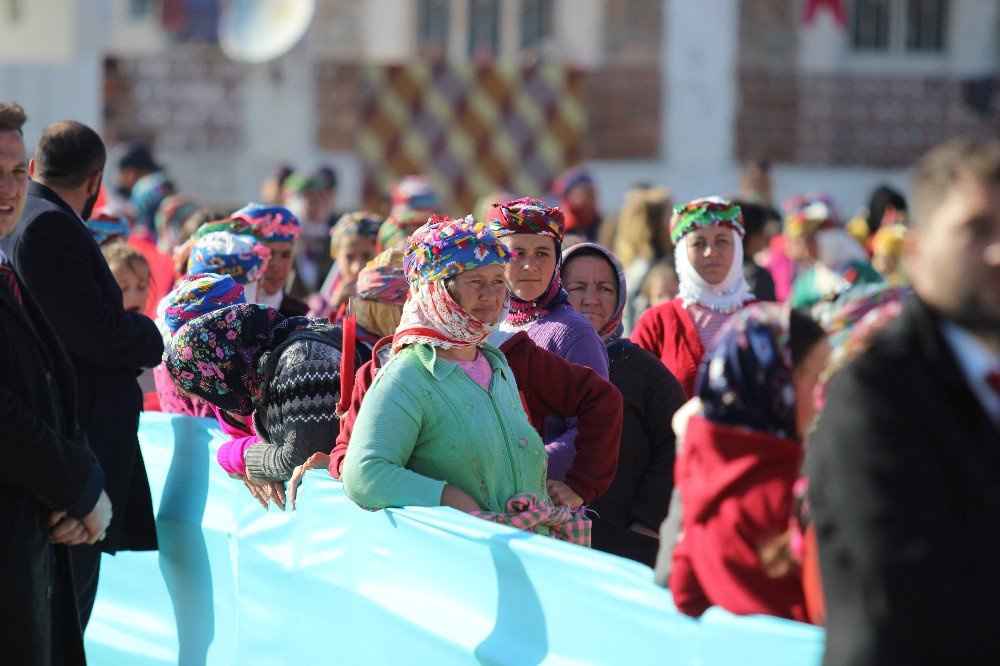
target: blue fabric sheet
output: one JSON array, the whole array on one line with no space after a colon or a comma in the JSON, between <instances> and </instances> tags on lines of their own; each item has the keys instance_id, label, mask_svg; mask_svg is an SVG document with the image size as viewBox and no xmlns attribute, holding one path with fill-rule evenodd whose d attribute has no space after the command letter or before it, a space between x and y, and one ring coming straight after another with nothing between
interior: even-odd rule
<instances>
[{"instance_id":1,"label":"blue fabric sheet","mask_svg":"<svg viewBox=\"0 0 1000 666\"><path fill-rule=\"evenodd\" d=\"M215 462L216 449L225 438L212 420L152 413L143 415L139 434L157 514L161 551L104 556L97 599L86 638L89 661L100 665L184 664L534 664L538 663L811 665L820 663L824 633L818 628L768 617L737 617L714 607L697 622L675 611L668 592L652 583L652 570L631 561L483 521L448 508L363 511L346 498L339 483L322 470L307 474L295 512L263 511L239 482L229 478Z\"/></svg>"}]
</instances>

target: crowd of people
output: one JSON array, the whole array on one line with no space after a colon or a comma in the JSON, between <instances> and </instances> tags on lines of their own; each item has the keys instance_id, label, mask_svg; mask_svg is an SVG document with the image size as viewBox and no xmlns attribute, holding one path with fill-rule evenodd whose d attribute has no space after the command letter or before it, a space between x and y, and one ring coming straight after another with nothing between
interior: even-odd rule
<instances>
[{"instance_id":1,"label":"crowd of people","mask_svg":"<svg viewBox=\"0 0 1000 666\"><path fill-rule=\"evenodd\" d=\"M916 165L911 198L881 186L855 218L845 221L825 193L798 195L775 207L767 162L745 163L736 191L675 203L668 188L636 183L615 215L602 214L592 174L576 167L561 175L543 199L502 192L486 194L473 212L448 210L425 176L405 176L388 192L386 210L335 212L337 173L280 167L264 181L256 201L231 211L214 210L179 190L146 147L133 145L119 160L115 188L102 186L107 152L97 132L72 120L45 127L30 160L23 139L24 109L7 102L0 105L0 404L7 426L4 451L13 463L0 485L6 547L0 574L14 601L0 611L4 653L17 663L83 663L82 635L93 607L102 553L158 548L148 483L137 436L141 409L215 419L226 436L216 462L262 505L294 508L306 469L325 468L361 508L441 506L647 564L680 612L697 617L713 604L739 614L767 614L826 626L828 663L1000 661L995 599L1000 595L1000 157L1000 142L953 141L933 150Z\"/></svg>"}]
</instances>

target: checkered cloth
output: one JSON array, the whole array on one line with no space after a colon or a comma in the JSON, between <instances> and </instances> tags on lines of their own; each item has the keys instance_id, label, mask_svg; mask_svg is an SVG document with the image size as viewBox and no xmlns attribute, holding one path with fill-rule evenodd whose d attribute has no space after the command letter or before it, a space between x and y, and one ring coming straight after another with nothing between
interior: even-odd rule
<instances>
[{"instance_id":1,"label":"checkered cloth","mask_svg":"<svg viewBox=\"0 0 1000 666\"><path fill-rule=\"evenodd\" d=\"M549 536L590 548L592 522L584 513L584 509L575 510L560 506L554 506L548 499L540 500L536 494L521 493L510 499L506 505L507 513L481 511L471 512L475 516L493 522L508 525L522 530L534 532L538 526L547 526L550 531Z\"/></svg>"}]
</instances>

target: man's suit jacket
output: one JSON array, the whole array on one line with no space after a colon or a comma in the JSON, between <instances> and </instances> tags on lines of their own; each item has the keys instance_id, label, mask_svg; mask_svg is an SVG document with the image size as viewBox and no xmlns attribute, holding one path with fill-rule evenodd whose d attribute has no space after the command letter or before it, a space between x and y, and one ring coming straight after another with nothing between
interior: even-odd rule
<instances>
[{"instance_id":1,"label":"man's suit jacket","mask_svg":"<svg viewBox=\"0 0 1000 666\"><path fill-rule=\"evenodd\" d=\"M0 485L0 587L4 601L0 606L0 664L49 664L52 630L49 599L56 585L61 591L58 606L51 611L59 614L64 656L67 664L84 663L82 640L67 546L50 546L48 521L52 511L70 509L82 496L94 458L75 420L75 384L71 363L27 289L21 288L25 306L18 305L6 285L0 281L0 422L4 431L0 439L4 473Z\"/></svg>"},{"instance_id":2,"label":"man's suit jacket","mask_svg":"<svg viewBox=\"0 0 1000 666\"><path fill-rule=\"evenodd\" d=\"M147 476L138 445L137 433L142 397L136 379L138 369L157 365L162 353L162 339L154 323L142 314L124 311L121 292L96 243L77 214L50 189L38 183L31 183L23 216L12 234L0 243L24 283L33 294L70 358L76 375L78 419L106 476L106 488L113 507L113 519L101 547L107 552L156 549L157 542Z\"/></svg>"},{"instance_id":3,"label":"man's suit jacket","mask_svg":"<svg viewBox=\"0 0 1000 666\"><path fill-rule=\"evenodd\" d=\"M869 350L835 377L829 389L825 410L807 450L811 507L818 539L820 567L827 607L827 664L906 664L939 663L1000 664L1000 430L975 396L939 328L939 317L914 296L899 316Z\"/></svg>"}]
</instances>

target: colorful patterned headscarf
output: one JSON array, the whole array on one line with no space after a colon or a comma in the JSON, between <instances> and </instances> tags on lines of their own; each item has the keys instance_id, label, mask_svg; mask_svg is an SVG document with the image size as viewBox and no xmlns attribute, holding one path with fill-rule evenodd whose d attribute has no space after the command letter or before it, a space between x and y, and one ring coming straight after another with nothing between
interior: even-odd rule
<instances>
[{"instance_id":1,"label":"colorful patterned headscarf","mask_svg":"<svg viewBox=\"0 0 1000 666\"><path fill-rule=\"evenodd\" d=\"M456 276L467 270L491 264L505 265L509 260L509 253L486 224L477 222L471 215L457 221L436 216L409 236L404 253L404 270L409 281L433 281Z\"/></svg>"},{"instance_id":2,"label":"colorful patterned headscarf","mask_svg":"<svg viewBox=\"0 0 1000 666\"><path fill-rule=\"evenodd\" d=\"M355 297L366 300L402 305L406 300L409 286L403 270L392 266L375 266L362 269L357 278Z\"/></svg>"},{"instance_id":3,"label":"colorful patterned headscarf","mask_svg":"<svg viewBox=\"0 0 1000 666\"><path fill-rule=\"evenodd\" d=\"M91 219L86 222L86 226L94 238L98 245L102 245L106 242L119 238L126 239L129 237L129 227L128 223L122 216L109 212L101 212L94 215Z\"/></svg>"},{"instance_id":4,"label":"colorful patterned headscarf","mask_svg":"<svg viewBox=\"0 0 1000 666\"><path fill-rule=\"evenodd\" d=\"M164 354L164 361L174 383L182 390L201 398L223 410L245 416L251 414L259 404L264 388L258 369L261 356L283 342L291 332L308 324L309 320L303 317L285 318L274 309L258 304L239 304L225 307L192 320L180 328L172 339Z\"/></svg>"},{"instance_id":5,"label":"colorful patterned headscarf","mask_svg":"<svg viewBox=\"0 0 1000 666\"><path fill-rule=\"evenodd\" d=\"M562 257L562 267L566 266L570 259L576 256L600 256L607 260L617 278L617 298L616 309L606 324L597 333L608 347L620 340L624 330L622 319L627 297L627 289L625 272L621 264L617 259L607 248L595 243L586 242L572 246L564 251Z\"/></svg>"},{"instance_id":6,"label":"colorful patterned headscarf","mask_svg":"<svg viewBox=\"0 0 1000 666\"><path fill-rule=\"evenodd\" d=\"M245 303L244 288L235 282L231 276L208 273L187 276L182 279L176 288L167 295L164 321L172 336L187 322L208 313L229 305Z\"/></svg>"},{"instance_id":7,"label":"colorful patterned headscarf","mask_svg":"<svg viewBox=\"0 0 1000 666\"><path fill-rule=\"evenodd\" d=\"M211 273L230 275L237 282L245 285L258 280L265 272L271 251L255 237L247 234L238 234L222 231L215 231L207 234L198 239L194 245L188 263L187 274Z\"/></svg>"},{"instance_id":8,"label":"colorful patterned headscarf","mask_svg":"<svg viewBox=\"0 0 1000 666\"><path fill-rule=\"evenodd\" d=\"M502 237L518 233L546 236L552 238L558 243L562 243L564 232L564 216L559 208L549 206L540 200L527 197L511 201L492 204L487 220L496 237Z\"/></svg>"},{"instance_id":9,"label":"colorful patterned headscarf","mask_svg":"<svg viewBox=\"0 0 1000 666\"><path fill-rule=\"evenodd\" d=\"M426 177L418 175L411 175L403 178L390 187L390 193L393 207L403 207L411 211L436 211L439 207L438 197L430 181Z\"/></svg>"},{"instance_id":10,"label":"colorful patterned headscarf","mask_svg":"<svg viewBox=\"0 0 1000 666\"><path fill-rule=\"evenodd\" d=\"M748 428L788 438L796 438L796 412L792 354L789 342L791 329L788 308L774 303L761 303L750 306L729 321L720 334L718 343L704 358L699 369L695 393L703 401L705 418L717 423Z\"/></svg>"},{"instance_id":11,"label":"colorful patterned headscarf","mask_svg":"<svg viewBox=\"0 0 1000 666\"><path fill-rule=\"evenodd\" d=\"M461 220L434 219L409 237L404 255L404 270L410 282L410 295L404 306L401 320L393 339L393 351L398 351L408 344L419 343L445 348L476 346L483 344L498 323L503 321L507 314L506 304L496 322L483 322L463 309L452 297L446 288L445 279L457 276L466 271L492 264L504 265L508 260L508 253L486 226L468 216Z\"/></svg>"},{"instance_id":12,"label":"colorful patterned headscarf","mask_svg":"<svg viewBox=\"0 0 1000 666\"><path fill-rule=\"evenodd\" d=\"M675 206L670 224L670 239L676 245L683 236L696 229L718 226L728 227L736 231L741 240L745 235L745 230L743 224L742 212L739 206L721 197L707 197L693 200L683 205Z\"/></svg>"},{"instance_id":13,"label":"colorful patterned headscarf","mask_svg":"<svg viewBox=\"0 0 1000 666\"><path fill-rule=\"evenodd\" d=\"M154 217L162 201L173 192L173 185L166 177L164 173L158 171L143 176L136 181L132 188L129 199L136 216L136 225L152 228L154 223Z\"/></svg>"},{"instance_id":14,"label":"colorful patterned headscarf","mask_svg":"<svg viewBox=\"0 0 1000 666\"><path fill-rule=\"evenodd\" d=\"M367 238L377 244L379 231L384 221L381 217L367 211L356 211L343 214L338 220L330 232L331 238L331 250L335 253L345 238L359 236Z\"/></svg>"},{"instance_id":15,"label":"colorful patterned headscarf","mask_svg":"<svg viewBox=\"0 0 1000 666\"><path fill-rule=\"evenodd\" d=\"M261 237L265 243L278 242L294 242L300 235L301 231L299 222L295 215L282 206L268 206L257 203L251 203L232 213L232 218L244 221L254 235Z\"/></svg>"},{"instance_id":16,"label":"colorful patterned headscarf","mask_svg":"<svg viewBox=\"0 0 1000 666\"><path fill-rule=\"evenodd\" d=\"M784 233L790 237L797 237L823 229L840 228L840 223L833 202L826 193L793 196L786 200L782 206L784 217Z\"/></svg>"},{"instance_id":17,"label":"colorful patterned headscarf","mask_svg":"<svg viewBox=\"0 0 1000 666\"><path fill-rule=\"evenodd\" d=\"M154 228L159 233L166 229L179 230L187 219L199 210L198 204L185 195L175 194L166 197L160 203L154 216Z\"/></svg>"},{"instance_id":18,"label":"colorful patterned headscarf","mask_svg":"<svg viewBox=\"0 0 1000 666\"><path fill-rule=\"evenodd\" d=\"M434 215L427 211L406 211L396 215L389 215L379 229L376 245L377 253L392 248L397 248L401 249L405 246L406 238L416 230L425 224Z\"/></svg>"}]
</instances>

